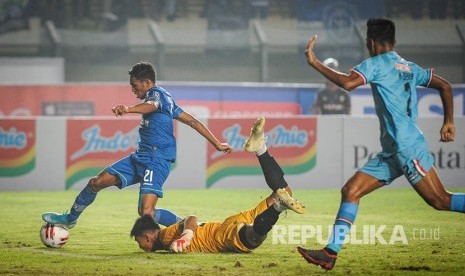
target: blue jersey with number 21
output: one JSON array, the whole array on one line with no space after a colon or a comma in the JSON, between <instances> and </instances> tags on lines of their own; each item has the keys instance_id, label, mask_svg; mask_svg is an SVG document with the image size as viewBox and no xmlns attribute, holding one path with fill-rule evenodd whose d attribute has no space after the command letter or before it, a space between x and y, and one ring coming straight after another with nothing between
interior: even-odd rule
<instances>
[{"instance_id":1,"label":"blue jersey with number 21","mask_svg":"<svg viewBox=\"0 0 465 276\"><path fill-rule=\"evenodd\" d=\"M352 69L364 79L364 84L369 83L372 88L376 111L380 124L380 139L383 153L389 155L421 142L426 142L423 134L416 124L418 115L416 86L422 86L427 87L431 80L433 75L433 69L424 69L414 63L407 61L401 57L394 51L390 51L365 60L360 64Z\"/></svg>"}]
</instances>

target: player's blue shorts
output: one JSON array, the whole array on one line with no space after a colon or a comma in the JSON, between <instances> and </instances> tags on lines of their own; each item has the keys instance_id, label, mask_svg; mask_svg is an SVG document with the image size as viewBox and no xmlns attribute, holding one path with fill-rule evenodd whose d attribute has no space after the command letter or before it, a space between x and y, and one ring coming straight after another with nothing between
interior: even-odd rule
<instances>
[{"instance_id":1,"label":"player's blue shorts","mask_svg":"<svg viewBox=\"0 0 465 276\"><path fill-rule=\"evenodd\" d=\"M120 160L105 168L104 170L112 175L117 175L121 181L121 189L140 182L140 194L154 194L161 198L163 197L163 185L170 172L171 162L167 160L158 158L154 158L150 156L141 156L134 153Z\"/></svg>"},{"instance_id":2,"label":"player's blue shorts","mask_svg":"<svg viewBox=\"0 0 465 276\"><path fill-rule=\"evenodd\" d=\"M426 143L421 143L400 151L394 154L388 155L379 152L375 157L369 160L364 166L359 169L359 171L370 175L385 183L387 185L400 176L404 174L412 186L419 182L426 174L430 170L434 163L434 157L430 154L428 146Z\"/></svg>"}]
</instances>

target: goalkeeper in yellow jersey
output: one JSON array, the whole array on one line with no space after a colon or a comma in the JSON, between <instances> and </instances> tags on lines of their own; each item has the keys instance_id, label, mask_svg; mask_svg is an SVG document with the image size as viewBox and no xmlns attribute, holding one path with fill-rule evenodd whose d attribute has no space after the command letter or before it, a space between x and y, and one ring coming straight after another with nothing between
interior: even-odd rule
<instances>
[{"instance_id":1,"label":"goalkeeper in yellow jersey","mask_svg":"<svg viewBox=\"0 0 465 276\"><path fill-rule=\"evenodd\" d=\"M246 151L255 153L263 170L266 182L273 192L266 199L262 201L254 208L234 215L227 218L222 222L213 222L199 223L196 216L189 216L183 220L166 228L161 229L151 216L145 215L137 219L130 234L138 243L140 248L147 252L162 250L179 253L184 252L210 252L214 253L229 252L248 253L260 246L273 226L277 221L281 212L290 209L300 214L304 213L305 208L302 204L291 197L292 192L285 180L283 171L272 156L268 152L265 142L264 130L265 118L261 117L255 122L250 134L244 145Z\"/></svg>"}]
</instances>

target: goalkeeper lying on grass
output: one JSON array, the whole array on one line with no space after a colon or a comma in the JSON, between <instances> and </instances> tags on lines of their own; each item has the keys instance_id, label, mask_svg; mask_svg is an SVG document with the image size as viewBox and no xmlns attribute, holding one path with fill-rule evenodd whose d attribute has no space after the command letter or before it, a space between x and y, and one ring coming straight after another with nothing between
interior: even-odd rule
<instances>
[{"instance_id":1,"label":"goalkeeper lying on grass","mask_svg":"<svg viewBox=\"0 0 465 276\"><path fill-rule=\"evenodd\" d=\"M274 192L254 208L229 217L222 222L208 222L199 224L196 216L189 216L183 220L162 230L150 215L145 215L137 219L130 234L138 243L141 249L147 252L162 250L180 253L181 252L240 252L247 253L260 246L273 226L277 221L281 212L287 209L291 209L300 214L305 210L303 205L291 197L292 192L284 179L284 173L273 157L269 155L265 142L264 130L265 118L257 119L243 148L249 152L254 152L258 158L268 185Z\"/></svg>"}]
</instances>

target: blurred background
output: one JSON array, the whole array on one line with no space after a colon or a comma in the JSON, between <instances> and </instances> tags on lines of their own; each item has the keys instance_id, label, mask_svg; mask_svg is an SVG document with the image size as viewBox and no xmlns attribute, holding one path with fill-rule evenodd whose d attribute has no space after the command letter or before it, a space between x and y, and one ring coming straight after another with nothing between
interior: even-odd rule
<instances>
[{"instance_id":1,"label":"blurred background","mask_svg":"<svg viewBox=\"0 0 465 276\"><path fill-rule=\"evenodd\" d=\"M303 56L303 51L309 38L315 34L320 35L316 51L321 60L330 57L338 59L340 67L344 72L368 56L365 47L365 22L368 17L384 16L395 20L397 27L397 51L407 59L414 60L423 67L435 67L437 73L456 83L465 83L465 0L348 0L344 1L328 0L133 0L0 0L0 67L13 66L11 58L48 58L44 60L22 59L16 62L33 64L40 71L41 63L51 64L49 58L61 58L63 65L63 82L101 82L126 81L128 69L139 60L148 60L156 65L161 81L262 82L310 83L324 80L308 67ZM0 76L0 82L15 82L11 77ZM46 82L41 74L39 82ZM33 81L34 75L28 76L29 81ZM28 81L22 75L20 82ZM51 82L60 80L51 78Z\"/></svg>"}]
</instances>

